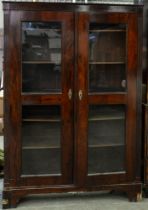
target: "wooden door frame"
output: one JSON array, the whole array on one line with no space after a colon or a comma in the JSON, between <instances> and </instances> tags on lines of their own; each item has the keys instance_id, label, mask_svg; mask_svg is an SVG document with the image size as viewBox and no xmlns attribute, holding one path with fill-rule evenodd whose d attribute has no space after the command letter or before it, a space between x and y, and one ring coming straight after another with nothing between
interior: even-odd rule
<instances>
[{"instance_id":1,"label":"wooden door frame","mask_svg":"<svg viewBox=\"0 0 148 210\"><path fill-rule=\"evenodd\" d=\"M69 99L68 94L69 89L73 90L73 82L74 60L74 36L73 32L74 22L74 18L73 13L69 12L40 12L24 11L26 12L12 11L9 17L5 24L6 24L8 29L5 32L5 44L9 50L9 51L5 52L5 118L5 155L6 159L5 178L5 183L8 182L11 186L26 185L45 185L49 184L53 185L58 184L69 184L73 182L73 98ZM21 23L24 21L39 21L37 22L46 21L61 22L62 29L62 44L63 48L62 55L62 94L37 94L33 95L29 94L21 94L21 49ZM61 121L63 129L61 142L62 176L43 176L35 177L29 176L25 177L21 177L21 125L22 105L62 105L62 121ZM14 32L10 34L10 30Z\"/></svg>"},{"instance_id":2,"label":"wooden door frame","mask_svg":"<svg viewBox=\"0 0 148 210\"><path fill-rule=\"evenodd\" d=\"M139 83L138 79L138 65L139 61L138 52L138 39L139 41L138 32L138 15L134 13L111 13L107 12L100 14L83 12L85 13L77 13L77 47L78 52L77 59L77 75L78 80L76 90L83 90L83 100L80 101L77 95L76 102L78 106L77 117L77 133L75 141L77 146L76 145L75 174L75 181L79 186L86 185L91 185L114 184L132 182L136 181L136 166L138 169L141 165L135 166L138 159L137 154L137 143L140 139L137 140L137 135L139 138L137 127L137 113L139 113L139 108L138 104L140 100L137 96L137 92L140 88L137 84ZM102 93L95 97L95 95L88 95L88 83L87 79L88 65L88 37L89 23L94 21L100 23L123 24L127 25L127 89L127 93L121 93L123 92L115 93ZM88 114L88 104L121 104L125 105L127 109L126 116L126 134L125 169L125 173L120 173L112 174L88 176L87 173L87 146ZM140 156L140 150L138 154Z\"/></svg>"}]
</instances>

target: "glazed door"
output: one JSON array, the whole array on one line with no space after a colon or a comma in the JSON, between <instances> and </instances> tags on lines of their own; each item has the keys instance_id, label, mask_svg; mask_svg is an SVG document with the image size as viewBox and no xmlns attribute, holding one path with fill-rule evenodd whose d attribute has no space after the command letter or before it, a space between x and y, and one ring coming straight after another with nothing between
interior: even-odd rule
<instances>
[{"instance_id":1,"label":"glazed door","mask_svg":"<svg viewBox=\"0 0 148 210\"><path fill-rule=\"evenodd\" d=\"M73 23L74 19L72 13L40 12L37 15L32 12L23 13L23 17L20 17L14 14L13 20L16 20L13 31L17 31L19 39L15 40L12 44L14 47L14 52L17 56L21 55L19 63L13 66L13 81L9 82L14 82L15 78L19 78L17 82L13 86L14 89L12 94L15 93L15 102L12 108L16 110L15 120L20 123L20 130L17 129L15 135L15 142L17 142L17 149L14 145L13 152L14 161L17 161L18 169L17 173L14 175L20 184L32 185L39 184L43 185L62 184L72 183L73 177L72 165L73 163L73 84L72 80L74 64L73 54L74 38L73 29L74 25Z\"/></svg>"},{"instance_id":2,"label":"glazed door","mask_svg":"<svg viewBox=\"0 0 148 210\"><path fill-rule=\"evenodd\" d=\"M126 15L122 14L113 14L89 15L85 13L79 13L77 17L78 21L78 66L77 101L78 107L77 116L78 120L77 131L77 146L76 151L78 160L76 163L77 171L76 175L79 185L97 185L123 183L134 179L136 159L135 155L136 153L136 100L137 84L136 80L137 70L137 62L135 58L137 51L137 28L134 14L130 14ZM134 46L130 44L134 42Z\"/></svg>"}]
</instances>

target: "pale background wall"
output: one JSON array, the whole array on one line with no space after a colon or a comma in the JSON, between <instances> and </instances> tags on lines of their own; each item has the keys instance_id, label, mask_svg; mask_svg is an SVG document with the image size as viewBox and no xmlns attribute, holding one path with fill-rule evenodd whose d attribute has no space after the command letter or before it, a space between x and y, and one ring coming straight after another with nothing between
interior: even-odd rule
<instances>
[{"instance_id":1,"label":"pale background wall","mask_svg":"<svg viewBox=\"0 0 148 210\"><path fill-rule=\"evenodd\" d=\"M0 0L0 28L3 28L3 18L2 5L2 0Z\"/></svg>"}]
</instances>

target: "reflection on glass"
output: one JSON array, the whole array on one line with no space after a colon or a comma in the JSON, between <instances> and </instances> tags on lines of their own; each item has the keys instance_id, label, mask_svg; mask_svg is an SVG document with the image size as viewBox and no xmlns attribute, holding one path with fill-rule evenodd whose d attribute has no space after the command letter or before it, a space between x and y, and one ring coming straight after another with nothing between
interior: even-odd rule
<instances>
[{"instance_id":1,"label":"reflection on glass","mask_svg":"<svg viewBox=\"0 0 148 210\"><path fill-rule=\"evenodd\" d=\"M125 170L124 166L125 150L125 107L121 105L92 105L89 107L88 140L88 174L105 173L117 172Z\"/></svg>"},{"instance_id":2,"label":"reflection on glass","mask_svg":"<svg viewBox=\"0 0 148 210\"><path fill-rule=\"evenodd\" d=\"M60 110L60 106L23 106L22 113L23 120L22 123L22 175L53 175L53 174L57 175L61 174L61 129Z\"/></svg>"},{"instance_id":3,"label":"reflection on glass","mask_svg":"<svg viewBox=\"0 0 148 210\"><path fill-rule=\"evenodd\" d=\"M126 89L126 26L122 24L101 24L91 23L89 29L89 85L89 92L115 91L125 91Z\"/></svg>"},{"instance_id":4,"label":"reflection on glass","mask_svg":"<svg viewBox=\"0 0 148 210\"><path fill-rule=\"evenodd\" d=\"M22 84L22 88L23 92L43 93L50 92L61 92L61 65L57 64L49 64L51 65L45 64L23 64L23 70L22 75L23 79Z\"/></svg>"},{"instance_id":5,"label":"reflection on glass","mask_svg":"<svg viewBox=\"0 0 148 210\"><path fill-rule=\"evenodd\" d=\"M23 22L22 25L22 92L44 93L49 92L61 92L61 24L57 22Z\"/></svg>"}]
</instances>

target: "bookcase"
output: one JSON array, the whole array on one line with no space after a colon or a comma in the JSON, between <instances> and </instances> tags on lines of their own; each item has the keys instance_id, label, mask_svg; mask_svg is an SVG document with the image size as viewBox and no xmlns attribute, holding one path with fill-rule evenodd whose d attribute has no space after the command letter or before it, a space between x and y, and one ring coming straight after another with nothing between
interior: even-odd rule
<instances>
[{"instance_id":1,"label":"bookcase","mask_svg":"<svg viewBox=\"0 0 148 210\"><path fill-rule=\"evenodd\" d=\"M5 34L4 45L5 83L4 87L5 103L5 175L4 179L3 208L15 207L21 197L31 194L58 192L112 190L125 191L132 202L141 199L141 179L140 175L141 157L140 151L141 141L139 128L141 124L141 47L142 35L141 31L142 13L142 5L138 4L128 5L89 4L55 3L3 2Z\"/></svg>"}]
</instances>

